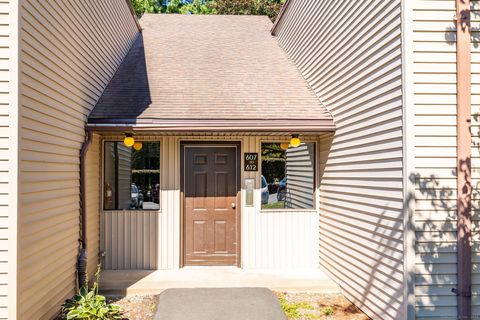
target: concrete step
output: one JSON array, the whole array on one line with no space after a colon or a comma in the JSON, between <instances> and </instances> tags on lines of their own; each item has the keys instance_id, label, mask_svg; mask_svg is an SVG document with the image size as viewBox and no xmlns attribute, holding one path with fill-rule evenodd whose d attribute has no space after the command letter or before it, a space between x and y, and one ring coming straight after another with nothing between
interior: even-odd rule
<instances>
[{"instance_id":1,"label":"concrete step","mask_svg":"<svg viewBox=\"0 0 480 320\"><path fill-rule=\"evenodd\" d=\"M102 271L100 282L100 289L102 293L109 295L120 295L125 296L158 294L169 288L233 288L264 287L275 291L298 292L339 293L340 288L319 269L297 270L248 270L232 267L187 267L174 270L108 270Z\"/></svg>"}]
</instances>

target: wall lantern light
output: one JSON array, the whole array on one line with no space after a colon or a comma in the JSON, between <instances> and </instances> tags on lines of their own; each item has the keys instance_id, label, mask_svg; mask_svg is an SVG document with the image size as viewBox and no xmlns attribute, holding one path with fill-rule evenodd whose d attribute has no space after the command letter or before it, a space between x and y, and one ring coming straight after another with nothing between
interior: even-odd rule
<instances>
[{"instance_id":1,"label":"wall lantern light","mask_svg":"<svg viewBox=\"0 0 480 320\"><path fill-rule=\"evenodd\" d=\"M132 134L130 133L126 133L125 136L124 141L123 141L126 146L128 147L132 147L134 145L135 141Z\"/></svg>"},{"instance_id":2,"label":"wall lantern light","mask_svg":"<svg viewBox=\"0 0 480 320\"><path fill-rule=\"evenodd\" d=\"M282 143L281 142L280 147L282 150L287 150L289 146L289 143Z\"/></svg>"},{"instance_id":3,"label":"wall lantern light","mask_svg":"<svg viewBox=\"0 0 480 320\"><path fill-rule=\"evenodd\" d=\"M291 139L290 141L290 145L293 147L298 147L301 143L301 141L298 134L293 134Z\"/></svg>"},{"instance_id":4,"label":"wall lantern light","mask_svg":"<svg viewBox=\"0 0 480 320\"><path fill-rule=\"evenodd\" d=\"M133 148L137 151L141 150L143 146L142 142L136 141L135 143L134 141Z\"/></svg>"}]
</instances>

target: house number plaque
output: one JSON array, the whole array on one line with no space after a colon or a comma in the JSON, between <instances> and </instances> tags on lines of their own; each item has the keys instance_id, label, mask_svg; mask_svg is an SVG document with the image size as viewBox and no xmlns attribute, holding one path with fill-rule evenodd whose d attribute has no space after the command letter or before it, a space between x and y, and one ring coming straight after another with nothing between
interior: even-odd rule
<instances>
[{"instance_id":1,"label":"house number plaque","mask_svg":"<svg viewBox=\"0 0 480 320\"><path fill-rule=\"evenodd\" d=\"M244 171L258 171L258 153L244 153Z\"/></svg>"}]
</instances>

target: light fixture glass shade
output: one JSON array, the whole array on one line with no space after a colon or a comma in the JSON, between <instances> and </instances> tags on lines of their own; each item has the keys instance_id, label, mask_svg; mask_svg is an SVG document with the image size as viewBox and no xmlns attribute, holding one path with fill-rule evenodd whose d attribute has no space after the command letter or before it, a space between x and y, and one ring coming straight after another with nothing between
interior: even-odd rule
<instances>
[{"instance_id":1,"label":"light fixture glass shade","mask_svg":"<svg viewBox=\"0 0 480 320\"><path fill-rule=\"evenodd\" d=\"M282 150L287 150L289 146L289 143L281 143L280 146Z\"/></svg>"},{"instance_id":2,"label":"light fixture glass shade","mask_svg":"<svg viewBox=\"0 0 480 320\"><path fill-rule=\"evenodd\" d=\"M293 147L298 147L301 143L301 141L299 137L297 136L299 135L293 135L290 141L290 145Z\"/></svg>"},{"instance_id":3,"label":"light fixture glass shade","mask_svg":"<svg viewBox=\"0 0 480 320\"><path fill-rule=\"evenodd\" d=\"M133 146L135 142L134 138L131 135L127 135L124 139L124 143L127 147L131 147Z\"/></svg>"},{"instance_id":4,"label":"light fixture glass shade","mask_svg":"<svg viewBox=\"0 0 480 320\"><path fill-rule=\"evenodd\" d=\"M142 142L137 141L133 144L133 148L137 151L141 150L143 146Z\"/></svg>"}]
</instances>

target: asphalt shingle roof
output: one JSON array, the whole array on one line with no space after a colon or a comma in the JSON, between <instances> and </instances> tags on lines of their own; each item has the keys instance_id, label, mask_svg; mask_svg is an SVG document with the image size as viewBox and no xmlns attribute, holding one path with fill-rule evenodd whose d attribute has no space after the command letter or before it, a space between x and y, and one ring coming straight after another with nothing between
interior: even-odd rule
<instances>
[{"instance_id":1,"label":"asphalt shingle roof","mask_svg":"<svg viewBox=\"0 0 480 320\"><path fill-rule=\"evenodd\" d=\"M88 119L89 124L117 124L171 128L216 128L252 130L257 127L261 130L290 130L309 131L334 131L333 119L270 32L273 23L265 16L181 15L145 14L140 21L143 30L101 97Z\"/></svg>"}]
</instances>

